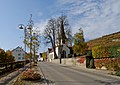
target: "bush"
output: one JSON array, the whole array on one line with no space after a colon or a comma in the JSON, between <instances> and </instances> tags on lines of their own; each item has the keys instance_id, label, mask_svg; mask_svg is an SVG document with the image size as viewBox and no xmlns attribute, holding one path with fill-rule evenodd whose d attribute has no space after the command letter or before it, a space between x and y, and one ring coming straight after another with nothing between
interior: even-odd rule
<instances>
[{"instance_id":1,"label":"bush","mask_svg":"<svg viewBox=\"0 0 120 85\"><path fill-rule=\"evenodd\" d=\"M100 46L96 46L92 48L92 54L94 58L98 58L109 57L113 58L120 57L120 46L108 46L98 45Z\"/></svg>"},{"instance_id":2,"label":"bush","mask_svg":"<svg viewBox=\"0 0 120 85\"><path fill-rule=\"evenodd\" d=\"M85 59L85 57L81 57L81 58L77 60L77 62L82 63L84 63Z\"/></svg>"},{"instance_id":3,"label":"bush","mask_svg":"<svg viewBox=\"0 0 120 85\"><path fill-rule=\"evenodd\" d=\"M110 55L109 51L109 47L103 46L96 46L92 48L92 54L94 58L98 58L109 57Z\"/></svg>"},{"instance_id":4,"label":"bush","mask_svg":"<svg viewBox=\"0 0 120 85\"><path fill-rule=\"evenodd\" d=\"M15 68L20 68L24 66L24 65L20 63L16 63L15 66Z\"/></svg>"},{"instance_id":5,"label":"bush","mask_svg":"<svg viewBox=\"0 0 120 85\"><path fill-rule=\"evenodd\" d=\"M120 76L120 70L116 71L115 75L118 76Z\"/></svg>"},{"instance_id":6,"label":"bush","mask_svg":"<svg viewBox=\"0 0 120 85\"><path fill-rule=\"evenodd\" d=\"M111 46L109 50L110 54L110 57L116 58L114 57L120 57L120 46L112 46L112 48Z\"/></svg>"},{"instance_id":7,"label":"bush","mask_svg":"<svg viewBox=\"0 0 120 85\"><path fill-rule=\"evenodd\" d=\"M95 67L100 69L103 65L102 66L102 62L101 59L97 59L96 61L95 59Z\"/></svg>"},{"instance_id":8,"label":"bush","mask_svg":"<svg viewBox=\"0 0 120 85\"><path fill-rule=\"evenodd\" d=\"M41 75L33 70L31 69L27 69L29 70L25 71L22 73L20 78L24 80L36 80L41 79Z\"/></svg>"}]
</instances>

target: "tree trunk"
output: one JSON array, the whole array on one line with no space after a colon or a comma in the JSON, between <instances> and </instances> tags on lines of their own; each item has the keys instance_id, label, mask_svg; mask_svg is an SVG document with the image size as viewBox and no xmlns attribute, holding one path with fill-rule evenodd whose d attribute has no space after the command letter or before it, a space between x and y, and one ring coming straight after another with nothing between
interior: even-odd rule
<instances>
[{"instance_id":1,"label":"tree trunk","mask_svg":"<svg viewBox=\"0 0 120 85\"><path fill-rule=\"evenodd\" d=\"M56 49L54 45L53 49L54 53L54 58L56 59L57 58Z\"/></svg>"}]
</instances>

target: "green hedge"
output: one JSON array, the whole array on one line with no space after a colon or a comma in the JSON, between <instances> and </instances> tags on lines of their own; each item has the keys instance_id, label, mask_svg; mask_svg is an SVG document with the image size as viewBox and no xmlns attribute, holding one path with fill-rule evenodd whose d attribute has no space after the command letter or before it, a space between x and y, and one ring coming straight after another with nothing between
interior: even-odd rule
<instances>
[{"instance_id":1,"label":"green hedge","mask_svg":"<svg viewBox=\"0 0 120 85\"><path fill-rule=\"evenodd\" d=\"M120 70L116 71L115 75L118 76L120 76Z\"/></svg>"},{"instance_id":2,"label":"green hedge","mask_svg":"<svg viewBox=\"0 0 120 85\"><path fill-rule=\"evenodd\" d=\"M92 54L93 58L98 58L109 57L113 58L118 57L120 57L120 46L110 46L112 47L107 46L103 46L99 45L101 46L96 46L92 48Z\"/></svg>"},{"instance_id":3,"label":"green hedge","mask_svg":"<svg viewBox=\"0 0 120 85\"><path fill-rule=\"evenodd\" d=\"M110 56L108 57L114 57L112 58L119 57L120 57L120 46L113 46L109 48L109 50Z\"/></svg>"}]
</instances>

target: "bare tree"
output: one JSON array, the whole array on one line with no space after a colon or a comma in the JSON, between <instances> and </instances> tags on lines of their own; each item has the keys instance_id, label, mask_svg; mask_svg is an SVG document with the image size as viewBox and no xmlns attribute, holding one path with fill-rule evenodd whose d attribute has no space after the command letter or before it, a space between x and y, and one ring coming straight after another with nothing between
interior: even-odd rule
<instances>
[{"instance_id":1,"label":"bare tree","mask_svg":"<svg viewBox=\"0 0 120 85\"><path fill-rule=\"evenodd\" d=\"M61 37L61 41L60 42L62 41L62 44L66 44L71 43L72 45L72 35L71 28L68 22L67 16L63 15L59 17L57 21L57 25L59 30L59 34L58 38Z\"/></svg>"},{"instance_id":2,"label":"bare tree","mask_svg":"<svg viewBox=\"0 0 120 85\"><path fill-rule=\"evenodd\" d=\"M69 23L68 24L67 16L61 15L63 16L60 16L57 20L57 25L58 31L57 29L58 33L57 31L58 35L57 37L58 41L58 47L59 51L58 54L59 52L60 64L61 62L61 58L64 57L60 54L63 54L62 45L64 44L68 45L69 42L69 45L73 46L72 45L72 34Z\"/></svg>"},{"instance_id":3,"label":"bare tree","mask_svg":"<svg viewBox=\"0 0 120 85\"><path fill-rule=\"evenodd\" d=\"M51 43L54 53L55 58L57 58L56 52L55 48L56 50L56 42L58 44L59 50L60 55L62 51L62 48L59 47L63 44L69 43L68 42L72 41L71 36L72 36L70 27L68 23L67 17L65 16L60 16L60 17L55 19L55 18L50 19L48 22L44 31L44 36L46 43Z\"/></svg>"},{"instance_id":4,"label":"bare tree","mask_svg":"<svg viewBox=\"0 0 120 85\"><path fill-rule=\"evenodd\" d=\"M57 25L56 27L57 23L56 25L56 19L52 18L54 19L50 19L48 22L44 31L44 37L46 41L46 43L51 43L52 45L52 46L54 53L54 57L57 58L56 51L55 52L56 45L55 47L56 39L56 33Z\"/></svg>"}]
</instances>

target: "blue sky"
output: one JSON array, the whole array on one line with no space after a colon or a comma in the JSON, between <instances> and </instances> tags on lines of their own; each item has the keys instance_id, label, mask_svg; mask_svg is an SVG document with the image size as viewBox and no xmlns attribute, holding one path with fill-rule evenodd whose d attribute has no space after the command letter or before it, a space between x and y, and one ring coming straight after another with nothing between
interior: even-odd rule
<instances>
[{"instance_id":1,"label":"blue sky","mask_svg":"<svg viewBox=\"0 0 120 85\"><path fill-rule=\"evenodd\" d=\"M18 46L20 46L24 47L23 40L24 39L23 30L19 30L18 27L19 23L20 24L28 25L27 24L31 13L33 15L32 20L33 18L34 23L39 29L42 35L42 33L44 29L44 27L49 19L51 18L60 16L62 12L66 15L68 16L69 22L72 29L72 33L75 34L78 30L79 28L83 28L85 39L88 40L103 36L104 35L109 34L120 31L120 25L119 27L120 21L120 9L119 11L120 4L120 0L0 0L0 48L2 48L6 50L13 49ZM46 50L48 48L42 44L39 51L42 52Z\"/></svg>"}]
</instances>

